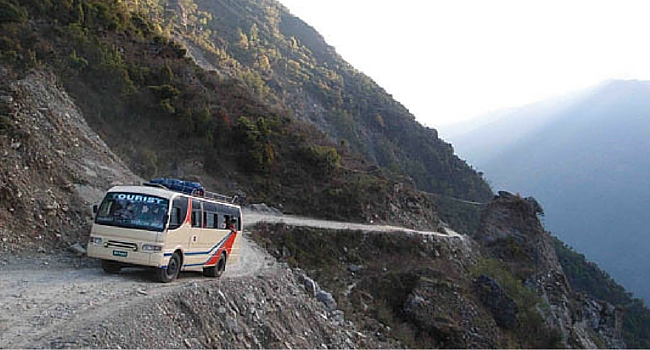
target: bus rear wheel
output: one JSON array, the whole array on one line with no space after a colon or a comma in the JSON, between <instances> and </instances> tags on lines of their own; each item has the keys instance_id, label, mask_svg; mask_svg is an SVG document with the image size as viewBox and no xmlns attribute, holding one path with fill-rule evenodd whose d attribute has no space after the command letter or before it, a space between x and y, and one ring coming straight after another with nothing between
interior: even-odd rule
<instances>
[{"instance_id":1,"label":"bus rear wheel","mask_svg":"<svg viewBox=\"0 0 650 350\"><path fill-rule=\"evenodd\" d=\"M213 277L218 278L222 275L225 270L227 257L226 258L226 253L222 253L216 265L214 266L203 268L203 272L204 276L209 277Z\"/></svg>"},{"instance_id":2,"label":"bus rear wheel","mask_svg":"<svg viewBox=\"0 0 650 350\"><path fill-rule=\"evenodd\" d=\"M176 279L180 271L181 267L181 258L179 253L175 252L171 257L166 267L158 268L157 275L159 282L168 283Z\"/></svg>"}]
</instances>

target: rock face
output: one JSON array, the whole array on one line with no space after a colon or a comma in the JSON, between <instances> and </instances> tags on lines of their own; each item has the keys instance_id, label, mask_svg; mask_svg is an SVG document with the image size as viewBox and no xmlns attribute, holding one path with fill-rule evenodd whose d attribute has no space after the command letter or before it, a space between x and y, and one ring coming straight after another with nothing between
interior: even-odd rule
<instances>
[{"instance_id":1,"label":"rock face","mask_svg":"<svg viewBox=\"0 0 650 350\"><path fill-rule=\"evenodd\" d=\"M573 293L549 241L549 234L544 232L535 214L539 211L532 200L524 200L512 194L497 198L486 207L480 233L475 238L485 246L466 236L407 235L392 233L311 229L283 224L265 224L257 226L253 233L255 240L278 259L301 267L298 282L331 312L338 307L362 329L371 329L382 337L394 337L410 348L506 348L510 347L539 348L569 347L574 348L594 348L605 344L610 348L622 347L620 322L621 314L609 304L592 300ZM281 247L288 247L293 256L286 257ZM321 292L319 285L327 289L329 293Z\"/></svg>"},{"instance_id":2,"label":"rock face","mask_svg":"<svg viewBox=\"0 0 650 350\"><path fill-rule=\"evenodd\" d=\"M60 87L54 74L42 71L33 71L19 79L8 70L0 66L0 167L0 229L3 239L0 243L3 252L16 252L24 250L45 251L56 248L65 248L76 242L85 242L91 217L91 206L101 200L105 190L115 183L132 183L140 181L108 147L100 137L90 128L70 97Z\"/></svg>"},{"instance_id":3,"label":"rock face","mask_svg":"<svg viewBox=\"0 0 650 350\"><path fill-rule=\"evenodd\" d=\"M583 298L580 303L581 309L581 327L585 329L590 329L600 336L605 343L605 348L625 348L626 344L622 339L622 327L623 311L606 302L596 300L589 298Z\"/></svg>"},{"instance_id":4,"label":"rock face","mask_svg":"<svg viewBox=\"0 0 650 350\"><path fill-rule=\"evenodd\" d=\"M337 309L337 305L336 301L332 295L332 294L326 291L321 290L317 293L316 298L319 301L325 305L328 310L329 311L333 311Z\"/></svg>"},{"instance_id":5,"label":"rock face","mask_svg":"<svg viewBox=\"0 0 650 350\"><path fill-rule=\"evenodd\" d=\"M487 206L482 215L480 227L475 238L485 247L489 255L503 262L509 271L528 288L537 292L549 307L542 312L545 327L559 331L560 346L567 347L593 348L602 343L608 344L608 347L620 347L624 345L620 333L621 314L616 312L604 313L593 311L597 309L612 310L613 306L606 303L583 298L574 294L566 277L554 249L549 233L544 230L536 215L542 211L539 205L533 198L524 199L506 192L501 192ZM581 304L591 306L585 309ZM612 325L603 327L604 324Z\"/></svg>"},{"instance_id":6,"label":"rock face","mask_svg":"<svg viewBox=\"0 0 650 350\"><path fill-rule=\"evenodd\" d=\"M517 317L518 308L515 302L498 284L494 279L484 275L480 275L474 282L474 289L479 299L488 309L499 326L508 329L516 329L519 324Z\"/></svg>"},{"instance_id":7,"label":"rock face","mask_svg":"<svg viewBox=\"0 0 650 350\"><path fill-rule=\"evenodd\" d=\"M435 340L432 346L443 348L497 348L505 346L502 333L498 325L484 308L472 298L468 289L461 284L455 283L441 276L430 275L425 272L404 302L403 312L419 331Z\"/></svg>"}]
</instances>

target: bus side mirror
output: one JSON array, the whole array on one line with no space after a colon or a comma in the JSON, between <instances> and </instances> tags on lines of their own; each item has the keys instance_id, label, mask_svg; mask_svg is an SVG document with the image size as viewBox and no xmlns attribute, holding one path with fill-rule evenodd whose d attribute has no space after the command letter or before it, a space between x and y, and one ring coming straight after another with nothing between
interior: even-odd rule
<instances>
[{"instance_id":1,"label":"bus side mirror","mask_svg":"<svg viewBox=\"0 0 650 350\"><path fill-rule=\"evenodd\" d=\"M93 214L96 214L98 211L98 206L96 203L92 208Z\"/></svg>"}]
</instances>

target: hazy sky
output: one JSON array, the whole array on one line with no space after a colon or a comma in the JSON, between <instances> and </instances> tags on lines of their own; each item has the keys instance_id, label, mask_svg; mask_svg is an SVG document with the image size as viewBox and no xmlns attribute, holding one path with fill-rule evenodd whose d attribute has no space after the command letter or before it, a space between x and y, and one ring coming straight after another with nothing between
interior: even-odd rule
<instances>
[{"instance_id":1,"label":"hazy sky","mask_svg":"<svg viewBox=\"0 0 650 350\"><path fill-rule=\"evenodd\" d=\"M521 105L582 88L610 78L650 79L650 1L548 1L376 0L279 0L294 14L316 28L346 61L372 78L409 109L422 124L435 127L460 121L492 111Z\"/></svg>"}]
</instances>

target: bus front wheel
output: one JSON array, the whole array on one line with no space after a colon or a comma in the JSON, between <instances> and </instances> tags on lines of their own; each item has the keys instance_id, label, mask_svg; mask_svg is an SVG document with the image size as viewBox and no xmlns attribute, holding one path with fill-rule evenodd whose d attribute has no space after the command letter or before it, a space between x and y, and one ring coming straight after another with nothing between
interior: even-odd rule
<instances>
[{"instance_id":1,"label":"bus front wheel","mask_svg":"<svg viewBox=\"0 0 650 350\"><path fill-rule=\"evenodd\" d=\"M166 267L158 268L157 272L159 281L164 283L168 283L174 280L178 275L180 271L181 267L181 258L179 253L175 252L171 257Z\"/></svg>"},{"instance_id":2,"label":"bus front wheel","mask_svg":"<svg viewBox=\"0 0 650 350\"><path fill-rule=\"evenodd\" d=\"M227 257L226 258L226 253L222 253L219 260L215 266L207 267L203 269L203 272L204 276L210 277L214 277L218 278L222 275L225 270Z\"/></svg>"},{"instance_id":3,"label":"bus front wheel","mask_svg":"<svg viewBox=\"0 0 650 350\"><path fill-rule=\"evenodd\" d=\"M119 273L121 269L121 265L118 263L113 261L103 260L101 262L101 266L103 270L107 273L112 274L117 274Z\"/></svg>"}]
</instances>

